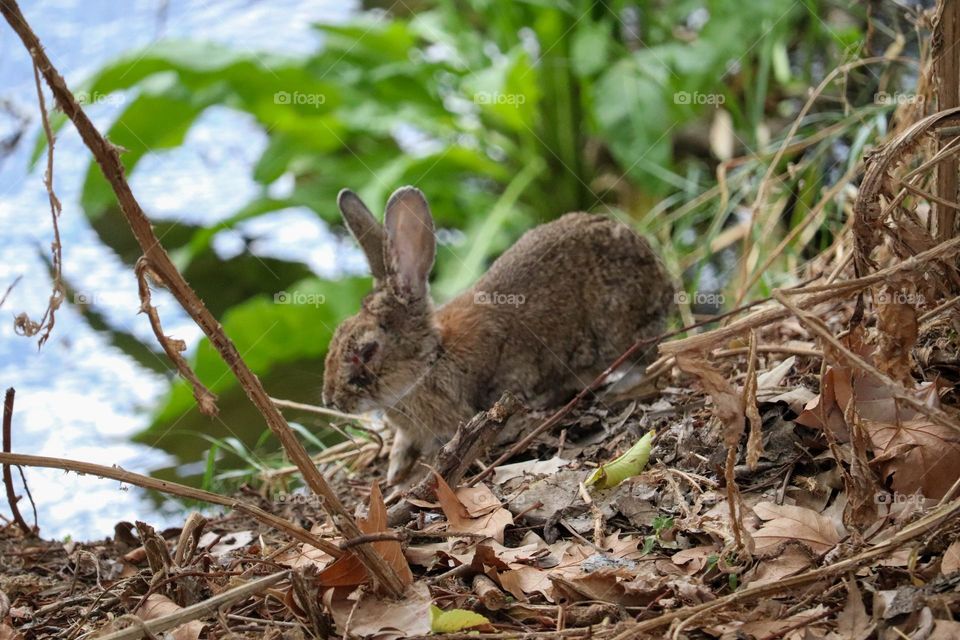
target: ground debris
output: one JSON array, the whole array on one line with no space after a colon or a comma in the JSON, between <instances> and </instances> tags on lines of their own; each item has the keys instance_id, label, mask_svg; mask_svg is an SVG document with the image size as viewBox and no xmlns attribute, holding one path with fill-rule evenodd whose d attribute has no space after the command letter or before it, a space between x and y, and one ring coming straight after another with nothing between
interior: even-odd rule
<instances>
[{"instance_id":1,"label":"ground debris","mask_svg":"<svg viewBox=\"0 0 960 640\"><path fill-rule=\"evenodd\" d=\"M907 527L936 506L924 493L945 484L935 478L914 480L919 498L901 500L895 484L879 490L871 519L849 519L850 476L855 470L851 433L867 424L889 423L893 405L881 388L828 361L823 386L812 385L810 373L820 366L814 357L764 355L758 364L756 405L763 424L762 454L752 471L746 463L748 433L740 434L736 463L745 547L736 548L724 477L724 427L696 377L675 369L664 376L660 397L649 403L627 399L611 402L601 394L579 407L525 451L475 486L450 486L440 477L432 499L413 499L407 523L391 530L377 480L383 466L371 459L338 476L337 492L366 516L358 518L365 536L409 583L401 602L383 597L348 548L363 541L342 541L308 500L260 501L261 505L348 550L341 558L287 539L240 514L208 518L190 516L182 529L156 532L145 523L119 523L115 539L91 543L62 543L28 539L12 525L0 531L0 638L82 638L126 626L133 615L144 621L168 617L282 569L291 572L273 585L220 608L219 613L185 621L168 631L171 638L417 637L431 635L431 607L477 613L432 617L450 624L505 637L563 629L566 637L614 638L639 622L719 602L745 589L772 587L857 553ZM867 638L872 633L953 632L945 613L960 611L960 527L954 523L873 563L817 583L779 591L776 599L727 607L683 627L708 637ZM589 490L583 482L599 463L616 458L650 428L658 431L647 470L610 489ZM868 440L876 479L905 478L880 441ZM745 381L746 359L726 358L714 365L735 394ZM813 395L801 411L782 395L801 387ZM943 403L928 383L917 383L917 396ZM532 411L523 418L535 423L548 415ZM480 461L495 459L501 450L494 446ZM269 484L245 497L270 495ZM901 413L907 429L915 414ZM928 463L924 468L935 474L947 473ZM912 441L912 452L924 446L923 439Z\"/></svg>"}]
</instances>

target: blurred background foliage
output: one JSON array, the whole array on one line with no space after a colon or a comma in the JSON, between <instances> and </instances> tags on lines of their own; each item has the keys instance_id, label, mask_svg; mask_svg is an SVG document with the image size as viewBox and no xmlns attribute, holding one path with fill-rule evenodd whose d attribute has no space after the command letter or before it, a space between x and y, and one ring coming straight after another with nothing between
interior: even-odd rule
<instances>
[{"instance_id":1,"label":"blurred background foliage","mask_svg":"<svg viewBox=\"0 0 960 640\"><path fill-rule=\"evenodd\" d=\"M735 0L573 0L559 1L442 0L381 8L369 6L345 23L315 25L324 37L320 51L294 60L197 42L161 42L105 65L81 89L95 96L126 92L125 108L108 132L130 174L145 156L177 146L204 111L217 105L250 114L270 138L252 173L261 193L231 215L208 227L158 220L163 242L272 394L317 403L323 358L333 327L356 309L369 286L369 278L321 279L302 263L253 255L249 250L227 259L212 250L212 239L220 231L291 208L305 207L342 234L335 198L341 187L354 188L376 213L396 186L413 183L427 194L442 232L433 288L440 302L467 286L527 228L572 210L613 213L653 239L677 280L691 291L726 291L754 278L749 294L762 294L788 279L800 263L831 243L850 201L843 190L818 210L815 203L857 163L865 146L884 133L894 106L874 98L911 67L883 64L844 73L800 122L795 141L772 170L778 181L756 212L753 201L771 158L814 87L839 65L870 55L908 52L916 39L895 20L867 19L874 5L811 0L771 0L748 4ZM251 436L249 442L214 440L215 447L245 460L245 448L272 446L226 369L205 340L191 357L199 377L221 396L221 421ZM139 255L106 183L92 162L83 187L82 206L101 239L131 264ZM155 417L150 440L170 430L218 434L219 427L198 416L189 389L177 379ZM324 304L273 304L278 290L322 296ZM160 442L185 458L198 457L195 441L167 437ZM781 252L774 247L792 230L793 238ZM277 182L292 177L292 189L277 190ZM684 319L701 309L683 306Z\"/></svg>"}]
</instances>

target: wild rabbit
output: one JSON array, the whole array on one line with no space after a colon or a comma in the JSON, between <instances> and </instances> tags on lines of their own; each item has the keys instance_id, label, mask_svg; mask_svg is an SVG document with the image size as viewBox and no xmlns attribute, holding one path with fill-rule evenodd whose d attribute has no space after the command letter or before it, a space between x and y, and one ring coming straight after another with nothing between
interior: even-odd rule
<instances>
[{"instance_id":1,"label":"wild rabbit","mask_svg":"<svg viewBox=\"0 0 960 640\"><path fill-rule=\"evenodd\" d=\"M458 424L487 408L507 389L537 407L563 402L586 385L638 339L661 333L675 294L663 266L646 241L620 222L598 215L573 212L528 231L492 264L488 272L472 287L438 308L433 308L428 282L436 251L433 219L423 193L409 185L394 192L388 201L382 227L355 193L343 189L337 199L344 221L366 255L374 280L373 291L364 298L360 312L337 327L325 361L323 403L351 413L381 409L396 432L388 466L388 483L395 484L407 476L420 456L432 456L455 432Z\"/></svg>"}]
</instances>

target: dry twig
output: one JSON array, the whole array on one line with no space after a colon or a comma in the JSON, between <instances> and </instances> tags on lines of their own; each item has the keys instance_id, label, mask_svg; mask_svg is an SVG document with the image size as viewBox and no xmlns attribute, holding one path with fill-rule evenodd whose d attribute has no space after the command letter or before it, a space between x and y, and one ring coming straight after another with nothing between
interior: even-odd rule
<instances>
[{"instance_id":1,"label":"dry twig","mask_svg":"<svg viewBox=\"0 0 960 640\"><path fill-rule=\"evenodd\" d=\"M117 467L108 467L85 462L66 459L11 453L1 453L0 464L59 469L108 478L133 485L188 499L224 506L244 513L270 527L283 532L304 543L315 547L335 557L343 554L338 546L314 535L302 528L248 503L191 487L130 472Z\"/></svg>"},{"instance_id":2,"label":"dry twig","mask_svg":"<svg viewBox=\"0 0 960 640\"><path fill-rule=\"evenodd\" d=\"M137 620L135 625L106 635L100 636L100 640L134 640L172 629L192 621L207 617L218 612L221 608L261 592L290 577L290 571L282 571L227 590L213 597L170 614L147 621ZM131 617L125 617L129 621L133 621Z\"/></svg>"},{"instance_id":3,"label":"dry twig","mask_svg":"<svg viewBox=\"0 0 960 640\"><path fill-rule=\"evenodd\" d=\"M34 533L22 516L19 510L17 497L13 486L13 482L9 464L3 464L2 474L8 502L11 510L13 519L25 535L30 536ZM9 453L11 448L12 432L12 418L14 405L15 389L10 387L6 392L4 400L2 431L2 453Z\"/></svg>"}]
</instances>

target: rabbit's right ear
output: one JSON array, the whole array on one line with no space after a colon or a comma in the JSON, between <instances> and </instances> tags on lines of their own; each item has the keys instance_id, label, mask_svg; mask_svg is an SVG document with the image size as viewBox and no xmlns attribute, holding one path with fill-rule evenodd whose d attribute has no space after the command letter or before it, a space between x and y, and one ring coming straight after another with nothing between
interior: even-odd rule
<instances>
[{"instance_id":1,"label":"rabbit's right ear","mask_svg":"<svg viewBox=\"0 0 960 640\"><path fill-rule=\"evenodd\" d=\"M360 246L366 257L375 281L380 282L386 278L386 270L384 260L384 229L357 195L348 189L342 189L339 194L337 202L343 219L347 227Z\"/></svg>"},{"instance_id":2,"label":"rabbit's right ear","mask_svg":"<svg viewBox=\"0 0 960 640\"><path fill-rule=\"evenodd\" d=\"M421 191L408 185L399 189L392 194L386 206L384 221L384 227L386 232L385 257L389 275L393 280L397 291L418 298L425 298L428 293L428 279L435 258L436 244L433 219L426 200Z\"/></svg>"}]
</instances>

